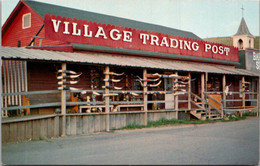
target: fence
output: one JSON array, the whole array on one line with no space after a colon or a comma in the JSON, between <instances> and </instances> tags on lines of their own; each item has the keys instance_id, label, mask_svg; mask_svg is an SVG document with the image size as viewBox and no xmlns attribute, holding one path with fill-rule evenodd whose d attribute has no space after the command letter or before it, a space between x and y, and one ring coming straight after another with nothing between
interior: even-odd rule
<instances>
[{"instance_id":1,"label":"fence","mask_svg":"<svg viewBox=\"0 0 260 166\"><path fill-rule=\"evenodd\" d=\"M62 124L62 120L61 115L43 115L39 116L27 116L16 119L3 119L2 124L2 142L12 142L29 140L34 139L40 139L46 137L48 138L61 136ZM81 113L77 114L66 114L66 135L78 135L92 133L97 132L106 131L106 124L105 120L107 113ZM135 124L144 125L144 111L136 111L134 112L114 112L108 113L110 117L110 129L119 129L130 124ZM176 118L176 111L165 111L147 111L148 121L156 121L162 118L171 119Z\"/></svg>"}]
</instances>

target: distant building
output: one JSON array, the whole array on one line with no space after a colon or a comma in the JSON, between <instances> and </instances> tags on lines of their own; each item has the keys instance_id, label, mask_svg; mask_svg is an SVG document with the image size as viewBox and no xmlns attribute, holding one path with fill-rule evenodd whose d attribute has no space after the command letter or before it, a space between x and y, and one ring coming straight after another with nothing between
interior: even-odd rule
<instances>
[{"instance_id":1,"label":"distant building","mask_svg":"<svg viewBox=\"0 0 260 166\"><path fill-rule=\"evenodd\" d=\"M240 25L237 32L233 37L233 45L234 47L238 47L241 50L245 50L247 48L254 48L254 39L255 37L250 33L245 21L244 17L242 17Z\"/></svg>"},{"instance_id":2,"label":"distant building","mask_svg":"<svg viewBox=\"0 0 260 166\"><path fill-rule=\"evenodd\" d=\"M220 43L223 44L236 47L239 49L239 61L240 65L236 67L241 68L249 70L258 71L259 71L260 67L260 59L259 40L259 36L253 36L250 32L243 15L238 29L235 35L228 37L204 38L206 39L203 40L210 42Z\"/></svg>"}]
</instances>

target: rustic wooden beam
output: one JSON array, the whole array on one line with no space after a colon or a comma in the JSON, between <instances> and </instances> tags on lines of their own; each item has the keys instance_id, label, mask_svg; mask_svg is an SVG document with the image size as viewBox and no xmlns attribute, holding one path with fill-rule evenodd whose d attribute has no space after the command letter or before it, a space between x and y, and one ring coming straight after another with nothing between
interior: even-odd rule
<instances>
[{"instance_id":1,"label":"rustic wooden beam","mask_svg":"<svg viewBox=\"0 0 260 166\"><path fill-rule=\"evenodd\" d=\"M6 83L7 89L7 93L11 93L10 84L10 75L9 64L9 60L6 60L6 66L7 72L6 70L7 80L7 85ZM8 105L11 105L11 96L8 96Z\"/></svg>"},{"instance_id":2,"label":"rustic wooden beam","mask_svg":"<svg viewBox=\"0 0 260 166\"><path fill-rule=\"evenodd\" d=\"M10 67L9 65L10 69L10 84L9 84L11 87L11 93L14 93L14 77L13 72L14 74L13 69L13 65L12 60L9 60L9 63ZM15 96L12 95L11 97L12 101L11 99L11 105L15 105Z\"/></svg>"},{"instance_id":3,"label":"rustic wooden beam","mask_svg":"<svg viewBox=\"0 0 260 166\"><path fill-rule=\"evenodd\" d=\"M53 135L54 137L58 137L59 135L59 116L55 116L54 118L53 129Z\"/></svg>"},{"instance_id":4,"label":"rustic wooden beam","mask_svg":"<svg viewBox=\"0 0 260 166\"><path fill-rule=\"evenodd\" d=\"M3 87L4 93L7 93L7 87L8 85L7 80L6 65L6 60L2 60L3 66L3 71L4 81L3 79L4 83L5 84L1 84L4 85L4 89ZM6 96L4 96L5 101L4 105L1 106L3 107L7 107L8 103L7 105L8 97ZM7 111L6 112L7 114Z\"/></svg>"},{"instance_id":5,"label":"rustic wooden beam","mask_svg":"<svg viewBox=\"0 0 260 166\"><path fill-rule=\"evenodd\" d=\"M25 77L24 79L25 75L24 73L25 71L24 66L24 62L22 61L20 61L20 65L21 77L21 91L25 91L25 81L24 83Z\"/></svg>"},{"instance_id":6,"label":"rustic wooden beam","mask_svg":"<svg viewBox=\"0 0 260 166\"><path fill-rule=\"evenodd\" d=\"M66 85L62 85L61 96L61 107L62 121L62 125L61 136L65 136L66 134L66 90L65 90L62 88ZM67 66L67 64L66 63L62 63L62 70L66 70ZM62 73L62 76L66 76L66 73ZM67 79L62 79L62 82L65 82L66 80Z\"/></svg>"},{"instance_id":7,"label":"rustic wooden beam","mask_svg":"<svg viewBox=\"0 0 260 166\"><path fill-rule=\"evenodd\" d=\"M178 95L175 95L174 98L174 108L176 112L176 119L178 119ZM179 79L174 79L175 82L179 81L177 80ZM178 72L175 72L176 75L178 75ZM178 83L175 84L177 87L178 85ZM173 85L173 90L174 88L174 84Z\"/></svg>"},{"instance_id":8,"label":"rustic wooden beam","mask_svg":"<svg viewBox=\"0 0 260 166\"><path fill-rule=\"evenodd\" d=\"M206 100L205 95L205 74L203 73L201 73L201 97L202 107L205 109L206 108L205 105L206 104L205 101Z\"/></svg>"},{"instance_id":9,"label":"rustic wooden beam","mask_svg":"<svg viewBox=\"0 0 260 166\"><path fill-rule=\"evenodd\" d=\"M44 23L40 28L35 35L28 45L28 46L32 46L31 45L35 40L36 36L35 38L36 35L37 37L43 28L44 26Z\"/></svg>"},{"instance_id":10,"label":"rustic wooden beam","mask_svg":"<svg viewBox=\"0 0 260 166\"><path fill-rule=\"evenodd\" d=\"M225 92L226 84L226 77L225 73L222 77L222 91L223 103L223 107L226 108L226 96Z\"/></svg>"},{"instance_id":11,"label":"rustic wooden beam","mask_svg":"<svg viewBox=\"0 0 260 166\"><path fill-rule=\"evenodd\" d=\"M204 95L205 91L205 74L203 73L201 73L201 96L202 100L206 100L205 99L205 93ZM205 104L204 101L202 101L203 103L204 104Z\"/></svg>"},{"instance_id":12,"label":"rustic wooden beam","mask_svg":"<svg viewBox=\"0 0 260 166\"><path fill-rule=\"evenodd\" d=\"M24 61L24 81L25 85L24 83L25 92L29 91L28 90L27 77L27 61Z\"/></svg>"},{"instance_id":13,"label":"rustic wooden beam","mask_svg":"<svg viewBox=\"0 0 260 166\"><path fill-rule=\"evenodd\" d=\"M188 76L189 77L188 84L188 109L191 110L191 74L189 71Z\"/></svg>"},{"instance_id":14,"label":"rustic wooden beam","mask_svg":"<svg viewBox=\"0 0 260 166\"><path fill-rule=\"evenodd\" d=\"M13 64L12 65L13 69L14 73L13 71L14 79L14 92L17 92L17 80L18 82L17 77L17 69L16 60L13 60ZM19 105L18 98L17 94L16 96L15 94L15 105ZM20 114L20 110L17 110L17 115Z\"/></svg>"},{"instance_id":15,"label":"rustic wooden beam","mask_svg":"<svg viewBox=\"0 0 260 166\"><path fill-rule=\"evenodd\" d=\"M243 84L245 81L245 76L242 76L242 105L245 109L245 86L244 88Z\"/></svg>"},{"instance_id":16,"label":"rustic wooden beam","mask_svg":"<svg viewBox=\"0 0 260 166\"><path fill-rule=\"evenodd\" d=\"M105 87L109 87L109 76L108 72L109 74L110 69L109 66L105 66L105 71L103 72L108 74L106 74L105 75ZM109 110L109 98L110 98L109 96L105 96L105 112L107 113L111 112ZM106 131L109 131L110 130L110 126L109 119L110 118L108 113L107 115L106 113L106 124L105 122L106 127ZM109 89L107 88L105 88L105 93L103 94L109 94Z\"/></svg>"},{"instance_id":17,"label":"rustic wooden beam","mask_svg":"<svg viewBox=\"0 0 260 166\"><path fill-rule=\"evenodd\" d=\"M205 72L205 81L206 79L205 86L205 92L206 96L205 97L206 103L209 103L207 102L208 98L207 89L208 91L207 87L208 77L208 72ZM206 108L208 117L209 120L210 118L210 107L209 106L205 106L208 108Z\"/></svg>"},{"instance_id":18,"label":"rustic wooden beam","mask_svg":"<svg viewBox=\"0 0 260 166\"><path fill-rule=\"evenodd\" d=\"M21 92L21 74L20 65L20 61L17 61L17 65L18 79L18 92ZM19 95L19 106L22 106L22 97L23 96Z\"/></svg>"},{"instance_id":19,"label":"rustic wooden beam","mask_svg":"<svg viewBox=\"0 0 260 166\"><path fill-rule=\"evenodd\" d=\"M148 88L145 86L147 85L147 81L144 81L143 84L144 84L143 91L143 96L144 110L144 125L147 125L147 112L148 108L147 106L148 102L147 91ZM143 69L143 79L146 80L147 80L147 69Z\"/></svg>"}]
</instances>

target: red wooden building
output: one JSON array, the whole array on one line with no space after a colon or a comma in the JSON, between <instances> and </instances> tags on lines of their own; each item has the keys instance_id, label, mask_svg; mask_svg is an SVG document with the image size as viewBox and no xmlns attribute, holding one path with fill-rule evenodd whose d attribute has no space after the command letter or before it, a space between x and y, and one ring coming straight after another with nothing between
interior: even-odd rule
<instances>
[{"instance_id":1,"label":"red wooden building","mask_svg":"<svg viewBox=\"0 0 260 166\"><path fill-rule=\"evenodd\" d=\"M93 122L100 127L92 131L100 131L118 128L131 123L145 124L149 121L156 120L160 118L196 118L200 119L213 118L224 118L231 109L258 109L258 96L259 72L238 68L239 62L239 52L238 48L217 43L206 42L191 32L111 16L32 1L20 1L5 23L2 28L2 77L3 83L2 116L44 114L50 114L56 117L62 116L60 123L76 124L74 132L66 127L66 134L74 134L87 132L82 125L81 119L93 117L100 118L98 122ZM62 126L57 135L65 134L65 125Z\"/></svg>"}]
</instances>

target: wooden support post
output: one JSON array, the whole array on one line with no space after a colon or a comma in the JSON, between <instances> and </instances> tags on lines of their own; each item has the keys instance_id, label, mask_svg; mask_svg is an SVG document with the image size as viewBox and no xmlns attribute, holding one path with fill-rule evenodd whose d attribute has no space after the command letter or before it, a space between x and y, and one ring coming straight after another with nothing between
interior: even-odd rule
<instances>
[{"instance_id":1,"label":"wooden support post","mask_svg":"<svg viewBox=\"0 0 260 166\"><path fill-rule=\"evenodd\" d=\"M4 81L3 79L4 83L2 83L2 87L3 85L4 87L3 90L4 88L4 93L8 93L7 88L8 85L7 80L6 65L6 61L8 60L2 60L3 66L3 71ZM6 96L4 96L5 101L4 105L1 106L3 107L7 107L8 105L7 101L8 103L8 97ZM7 117L7 110L3 110L4 112L4 116Z\"/></svg>"},{"instance_id":2,"label":"wooden support post","mask_svg":"<svg viewBox=\"0 0 260 166\"><path fill-rule=\"evenodd\" d=\"M226 96L225 92L226 84L226 75L223 75L222 80L222 91L223 95L222 93L223 99L223 107L226 108Z\"/></svg>"},{"instance_id":3,"label":"wooden support post","mask_svg":"<svg viewBox=\"0 0 260 166\"><path fill-rule=\"evenodd\" d=\"M242 107L245 108L245 87L242 87ZM242 82L242 86L246 84L243 84L245 81L245 76L242 76Z\"/></svg>"},{"instance_id":4,"label":"wooden support post","mask_svg":"<svg viewBox=\"0 0 260 166\"><path fill-rule=\"evenodd\" d=\"M205 99L206 101L205 94L205 74L203 73L201 73L201 96L200 96L202 100L201 103L202 101L202 107L205 109L203 110L204 112L206 107L205 103L206 105Z\"/></svg>"},{"instance_id":5,"label":"wooden support post","mask_svg":"<svg viewBox=\"0 0 260 166\"><path fill-rule=\"evenodd\" d=\"M221 109L222 113L221 111L221 117L224 118L224 108L226 108L226 95L228 94L225 94L226 82L226 75L224 74L222 78L222 96L223 104Z\"/></svg>"},{"instance_id":6,"label":"wooden support post","mask_svg":"<svg viewBox=\"0 0 260 166\"><path fill-rule=\"evenodd\" d=\"M20 61L17 61L17 65L18 79L18 92L21 92L21 76L20 65ZM19 106L22 106L22 97L23 96L19 95ZM21 110L20 111L21 113Z\"/></svg>"},{"instance_id":7,"label":"wooden support post","mask_svg":"<svg viewBox=\"0 0 260 166\"><path fill-rule=\"evenodd\" d=\"M205 75L206 79L204 80L206 80L205 85L205 93L206 91L205 97L206 103L208 103L208 99L207 88L208 77L208 73L206 71ZM210 108L208 104L206 107L208 119L210 119Z\"/></svg>"},{"instance_id":8,"label":"wooden support post","mask_svg":"<svg viewBox=\"0 0 260 166\"><path fill-rule=\"evenodd\" d=\"M202 100L205 100L205 93L204 95L205 91L205 75L203 72L201 75L201 96ZM205 104L204 101L202 101L203 105L204 109L205 108Z\"/></svg>"},{"instance_id":9,"label":"wooden support post","mask_svg":"<svg viewBox=\"0 0 260 166\"><path fill-rule=\"evenodd\" d=\"M143 96L144 110L144 125L147 125L147 116L148 104L147 106L148 102L147 91L148 88L145 86L147 85L147 81L144 81L143 84L144 84L143 91ZM143 79L146 80L147 78L147 69L143 69Z\"/></svg>"},{"instance_id":10,"label":"wooden support post","mask_svg":"<svg viewBox=\"0 0 260 166\"><path fill-rule=\"evenodd\" d=\"M109 111L110 113L109 108L109 101L110 97L109 96L105 96L105 112L107 113L106 116L106 124L105 122L106 126L106 131L110 131L110 127L109 120L110 122L109 117ZM110 68L109 70L109 66L106 66L105 69L105 73L108 73L106 74L105 75L105 80L108 80L106 81L105 82L105 87L108 87L109 85L109 80L108 82L109 78L109 73L108 75ZM105 88L105 94L109 94L109 89L107 88Z\"/></svg>"},{"instance_id":11,"label":"wooden support post","mask_svg":"<svg viewBox=\"0 0 260 166\"><path fill-rule=\"evenodd\" d=\"M7 85L7 93L11 93L10 86L10 73L9 64L9 60L6 60L6 66L7 72L6 70L7 78L7 82L6 87ZM11 105L11 95L8 95L8 105Z\"/></svg>"},{"instance_id":12,"label":"wooden support post","mask_svg":"<svg viewBox=\"0 0 260 166\"><path fill-rule=\"evenodd\" d=\"M28 90L28 84L27 79L28 81L27 76L27 61L24 61L24 80L25 86L24 84L25 92L29 91Z\"/></svg>"},{"instance_id":13,"label":"wooden support post","mask_svg":"<svg viewBox=\"0 0 260 166\"><path fill-rule=\"evenodd\" d=\"M66 90L62 89L61 92L61 107L62 121L62 125L61 136L65 136L66 134ZM62 70L66 70L67 66L66 63L62 63ZM62 76L66 76L66 73L62 73ZM62 78L62 82L64 82L67 80L63 80ZM60 86L63 88L65 85Z\"/></svg>"},{"instance_id":14,"label":"wooden support post","mask_svg":"<svg viewBox=\"0 0 260 166\"><path fill-rule=\"evenodd\" d=\"M54 117L54 123L53 121L54 125L53 128L53 133L54 137L58 137L59 135L59 116L55 116L57 117Z\"/></svg>"},{"instance_id":15,"label":"wooden support post","mask_svg":"<svg viewBox=\"0 0 260 166\"><path fill-rule=\"evenodd\" d=\"M13 60L9 60L10 64L9 63L10 67L10 77L11 85L10 83L11 89L11 93L14 93L14 79L13 72L14 74L13 69ZM11 99L11 105L15 105L15 97L13 94L11 97L12 101Z\"/></svg>"},{"instance_id":16,"label":"wooden support post","mask_svg":"<svg viewBox=\"0 0 260 166\"><path fill-rule=\"evenodd\" d=\"M14 59L12 65L13 69L14 73L13 71L14 79L14 92L17 92L17 67L16 62ZM15 97L15 105L19 105L18 100L18 95L13 96ZM17 114L18 116L18 111L20 115L20 111L17 110Z\"/></svg>"},{"instance_id":17,"label":"wooden support post","mask_svg":"<svg viewBox=\"0 0 260 166\"><path fill-rule=\"evenodd\" d=\"M176 112L176 119L178 119L178 96L176 96L178 95L174 96L174 108ZM178 79L174 79L174 81L178 81ZM176 75L178 75L178 72L175 72ZM178 83L175 84L176 85L178 86ZM173 83L173 85L174 87L174 85ZM175 88L173 87L173 89Z\"/></svg>"},{"instance_id":18,"label":"wooden support post","mask_svg":"<svg viewBox=\"0 0 260 166\"><path fill-rule=\"evenodd\" d=\"M188 78L189 76L188 85L188 109L191 110L191 74L189 71Z\"/></svg>"}]
</instances>

